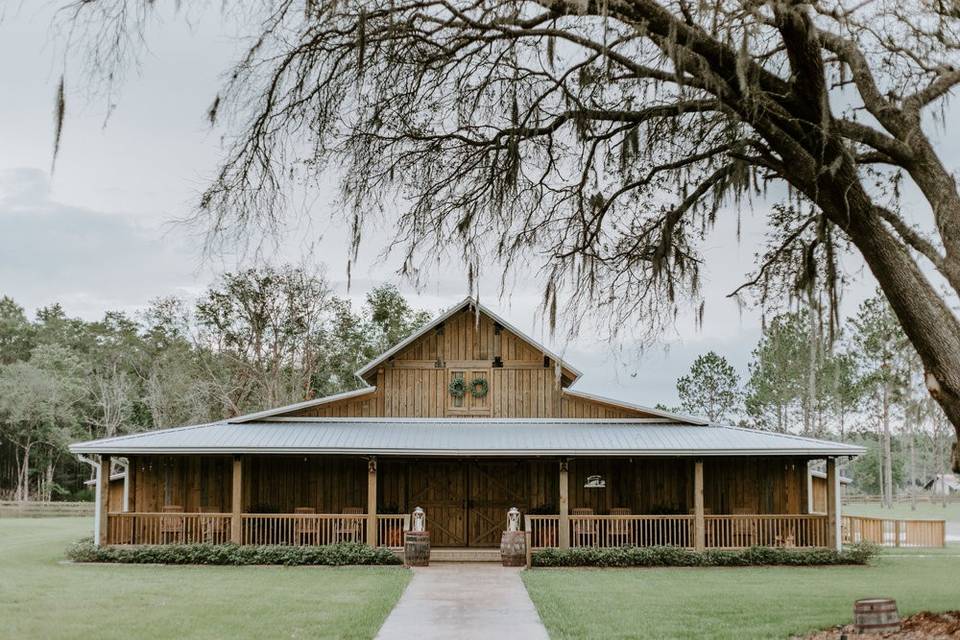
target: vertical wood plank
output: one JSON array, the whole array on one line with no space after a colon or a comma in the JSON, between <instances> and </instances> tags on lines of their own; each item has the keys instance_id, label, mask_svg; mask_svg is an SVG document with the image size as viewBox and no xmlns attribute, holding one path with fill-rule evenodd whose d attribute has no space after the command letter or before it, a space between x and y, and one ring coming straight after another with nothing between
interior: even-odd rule
<instances>
[{"instance_id":1,"label":"vertical wood plank","mask_svg":"<svg viewBox=\"0 0 960 640\"><path fill-rule=\"evenodd\" d=\"M104 545L108 544L108 518L110 491L109 482L111 466L111 457L107 455L102 455L100 461L100 467L97 479L99 485L100 491L98 507L99 511L99 516L98 545Z\"/></svg>"},{"instance_id":2,"label":"vertical wood plank","mask_svg":"<svg viewBox=\"0 0 960 640\"><path fill-rule=\"evenodd\" d=\"M372 547L377 547L377 461L375 457L368 460L368 480L367 503L367 544Z\"/></svg>"},{"instance_id":3,"label":"vertical wood plank","mask_svg":"<svg viewBox=\"0 0 960 640\"><path fill-rule=\"evenodd\" d=\"M233 460L232 485L232 498L231 507L232 511L231 528L231 541L235 544L242 544L242 529L241 531L242 520L241 516L242 512L243 485L242 476L242 458L236 455Z\"/></svg>"},{"instance_id":4,"label":"vertical wood plank","mask_svg":"<svg viewBox=\"0 0 960 640\"><path fill-rule=\"evenodd\" d=\"M559 548L564 549L569 548L570 544L569 533L570 533L569 520L569 482L568 461L565 459L560 461L559 474L559 517L558 521L559 531Z\"/></svg>"},{"instance_id":5,"label":"vertical wood plank","mask_svg":"<svg viewBox=\"0 0 960 640\"><path fill-rule=\"evenodd\" d=\"M840 532L839 501L839 477L836 458L827 458L827 507L828 547L835 549L840 550L842 543Z\"/></svg>"},{"instance_id":6,"label":"vertical wood plank","mask_svg":"<svg viewBox=\"0 0 960 640\"><path fill-rule=\"evenodd\" d=\"M694 528L695 548L702 551L706 545L704 509L704 477L703 460L699 459L695 461L694 470Z\"/></svg>"}]
</instances>

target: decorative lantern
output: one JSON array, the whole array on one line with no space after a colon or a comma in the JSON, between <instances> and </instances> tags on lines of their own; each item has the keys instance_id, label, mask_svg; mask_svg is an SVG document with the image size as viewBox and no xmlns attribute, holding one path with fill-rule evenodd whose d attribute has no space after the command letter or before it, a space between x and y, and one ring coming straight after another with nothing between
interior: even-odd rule
<instances>
[{"instance_id":1,"label":"decorative lantern","mask_svg":"<svg viewBox=\"0 0 960 640\"><path fill-rule=\"evenodd\" d=\"M511 507L508 512L508 526L507 531L520 531L520 511L515 507Z\"/></svg>"},{"instance_id":2,"label":"decorative lantern","mask_svg":"<svg viewBox=\"0 0 960 640\"><path fill-rule=\"evenodd\" d=\"M412 530L420 532L425 531L425 513L423 509L419 506L414 509L413 513L413 517Z\"/></svg>"}]
</instances>

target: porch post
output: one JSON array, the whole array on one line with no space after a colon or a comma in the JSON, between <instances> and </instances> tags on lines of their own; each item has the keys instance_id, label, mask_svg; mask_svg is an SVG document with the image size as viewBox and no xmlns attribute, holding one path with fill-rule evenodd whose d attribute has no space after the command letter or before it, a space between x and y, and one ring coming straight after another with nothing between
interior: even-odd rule
<instances>
[{"instance_id":1,"label":"porch post","mask_svg":"<svg viewBox=\"0 0 960 640\"><path fill-rule=\"evenodd\" d=\"M704 479L703 460L699 459L695 461L694 470L694 537L695 549L700 551L705 549L705 528L704 505Z\"/></svg>"},{"instance_id":2,"label":"porch post","mask_svg":"<svg viewBox=\"0 0 960 640\"><path fill-rule=\"evenodd\" d=\"M840 550L842 546L841 521L840 514L840 484L836 458L831 457L826 460L827 486L827 539L829 548Z\"/></svg>"},{"instance_id":3,"label":"porch post","mask_svg":"<svg viewBox=\"0 0 960 640\"><path fill-rule=\"evenodd\" d=\"M368 466L367 527L366 540L368 545L372 547L377 547L377 462L376 458L372 457L368 461Z\"/></svg>"},{"instance_id":4,"label":"porch post","mask_svg":"<svg viewBox=\"0 0 960 640\"><path fill-rule=\"evenodd\" d=\"M129 456L127 458L126 472L124 488L124 505L123 510L126 512L136 512L136 484L137 480L136 473L136 459Z\"/></svg>"},{"instance_id":5,"label":"porch post","mask_svg":"<svg viewBox=\"0 0 960 640\"><path fill-rule=\"evenodd\" d=\"M98 500L97 509L99 513L97 539L98 545L106 545L108 542L108 518L110 491L109 483L110 481L111 457L108 455L101 455L99 471L97 476L98 488Z\"/></svg>"},{"instance_id":6,"label":"porch post","mask_svg":"<svg viewBox=\"0 0 960 640\"><path fill-rule=\"evenodd\" d=\"M569 489L568 462L565 458L560 461L559 474L559 495L558 544L560 549L567 549L570 545L569 535L570 531L569 520Z\"/></svg>"},{"instance_id":7,"label":"porch post","mask_svg":"<svg viewBox=\"0 0 960 640\"><path fill-rule=\"evenodd\" d=\"M232 511L231 526L231 542L235 544L242 544L242 499L243 495L242 468L242 457L238 455L233 457L232 484L232 498L231 507Z\"/></svg>"}]
</instances>

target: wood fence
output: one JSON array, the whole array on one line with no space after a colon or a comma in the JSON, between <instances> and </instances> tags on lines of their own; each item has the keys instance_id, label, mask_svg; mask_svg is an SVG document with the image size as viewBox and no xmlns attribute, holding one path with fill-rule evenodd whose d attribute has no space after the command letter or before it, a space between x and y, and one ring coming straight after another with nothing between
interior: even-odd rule
<instances>
[{"instance_id":1,"label":"wood fence","mask_svg":"<svg viewBox=\"0 0 960 640\"><path fill-rule=\"evenodd\" d=\"M953 504L960 503L960 494L953 494L946 496L940 496L925 493L916 495L916 503L943 504ZM843 505L854 504L882 504L882 497L875 495L845 495L842 499ZM892 497L892 502L896 504L909 504L913 501L909 494L899 494Z\"/></svg>"},{"instance_id":2,"label":"wood fence","mask_svg":"<svg viewBox=\"0 0 960 640\"><path fill-rule=\"evenodd\" d=\"M52 502L30 501L21 502L15 501L0 501L0 517L88 517L93 515L95 506L93 502Z\"/></svg>"},{"instance_id":3,"label":"wood fence","mask_svg":"<svg viewBox=\"0 0 960 640\"><path fill-rule=\"evenodd\" d=\"M842 530L843 542L849 544L863 542L868 542L882 546L899 547L944 547L946 543L946 528L944 520L907 520L876 518L853 516L842 516Z\"/></svg>"}]
</instances>

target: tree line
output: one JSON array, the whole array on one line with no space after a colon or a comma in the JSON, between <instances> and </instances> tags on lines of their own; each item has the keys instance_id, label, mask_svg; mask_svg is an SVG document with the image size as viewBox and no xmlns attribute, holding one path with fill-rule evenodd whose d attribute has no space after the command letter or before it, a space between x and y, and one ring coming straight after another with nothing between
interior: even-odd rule
<instances>
[{"instance_id":1,"label":"tree line","mask_svg":"<svg viewBox=\"0 0 960 640\"><path fill-rule=\"evenodd\" d=\"M0 297L0 495L20 500L78 496L85 474L66 450L70 442L215 420L357 388L356 369L427 322L429 313L414 309L392 284L372 288L357 309L345 298L334 296L324 274L290 266L268 266L224 274L193 303L174 296L156 299L137 315L111 311L95 322L71 317L59 303L40 308L32 320L12 297Z\"/></svg>"},{"instance_id":2,"label":"tree line","mask_svg":"<svg viewBox=\"0 0 960 640\"><path fill-rule=\"evenodd\" d=\"M843 336L829 336L815 307L803 304L796 310L775 316L765 324L759 342L753 350L745 381L727 359L712 351L698 357L687 374L677 380L678 410L708 417L712 422L733 423L748 427L820 438L831 438L865 445L869 451L846 468L860 491L879 495L888 507L897 489L915 489L938 474L949 471L951 448L956 446L953 429L940 407L924 387L924 368L881 291L861 303L856 313L846 321Z\"/></svg>"}]
</instances>

